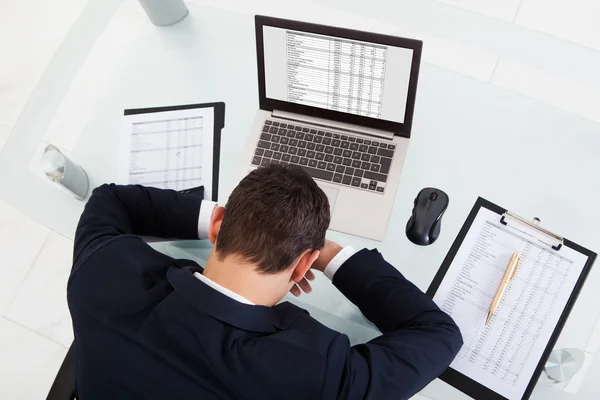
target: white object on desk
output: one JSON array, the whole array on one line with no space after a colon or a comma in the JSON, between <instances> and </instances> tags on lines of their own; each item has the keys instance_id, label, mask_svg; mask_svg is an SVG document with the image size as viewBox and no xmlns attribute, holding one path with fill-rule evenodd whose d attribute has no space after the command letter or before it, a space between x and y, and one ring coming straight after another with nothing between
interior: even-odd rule
<instances>
[{"instance_id":1,"label":"white object on desk","mask_svg":"<svg viewBox=\"0 0 600 400\"><path fill-rule=\"evenodd\" d=\"M586 256L564 245L558 252L534 237L512 227L501 224L499 214L482 207L479 211L450 266L434 297L434 301L455 320L463 335L464 345L450 367L509 399L520 399L527 388L541 356L552 334L587 261ZM514 278L509 285L497 312L491 320L489 326L485 324L488 307L504 272L509 259L515 250L520 255L521 261Z\"/></svg>"},{"instance_id":2,"label":"white object on desk","mask_svg":"<svg viewBox=\"0 0 600 400\"><path fill-rule=\"evenodd\" d=\"M139 2L154 25L161 26L165 26L172 25L180 21L188 14L188 10L183 0L139 0Z\"/></svg>"},{"instance_id":3,"label":"white object on desk","mask_svg":"<svg viewBox=\"0 0 600 400\"><path fill-rule=\"evenodd\" d=\"M125 115L122 121L122 138L119 165L119 183L128 184L138 184L165 189L181 190L204 185L204 199L212 199L212 183L214 115L214 107L207 108L194 108L172 111L163 111Z\"/></svg>"},{"instance_id":4,"label":"white object on desk","mask_svg":"<svg viewBox=\"0 0 600 400\"><path fill-rule=\"evenodd\" d=\"M41 167L44 173L53 181L64 187L74 194L77 199L82 200L86 197L89 186L88 178L83 168L76 164L67 157L57 148L53 145L48 145L45 149L40 162Z\"/></svg>"},{"instance_id":5,"label":"white object on desk","mask_svg":"<svg viewBox=\"0 0 600 400\"><path fill-rule=\"evenodd\" d=\"M580 369L585 358L583 351L576 349L554 349L550 355L544 369L548 376L556 382L563 382L571 379Z\"/></svg>"}]
</instances>

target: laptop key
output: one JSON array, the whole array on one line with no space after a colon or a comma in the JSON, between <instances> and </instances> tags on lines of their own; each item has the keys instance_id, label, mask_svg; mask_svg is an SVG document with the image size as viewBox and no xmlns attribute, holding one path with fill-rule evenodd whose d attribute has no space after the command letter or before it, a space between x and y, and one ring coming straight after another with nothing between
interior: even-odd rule
<instances>
[{"instance_id":1,"label":"laptop key","mask_svg":"<svg viewBox=\"0 0 600 400\"><path fill-rule=\"evenodd\" d=\"M354 177L355 176L360 178L363 177L365 171L360 169L355 169L354 173Z\"/></svg>"},{"instance_id":2,"label":"laptop key","mask_svg":"<svg viewBox=\"0 0 600 400\"><path fill-rule=\"evenodd\" d=\"M344 173L345 169L346 168L342 165L337 165L336 168L336 172L340 173Z\"/></svg>"},{"instance_id":3,"label":"laptop key","mask_svg":"<svg viewBox=\"0 0 600 400\"><path fill-rule=\"evenodd\" d=\"M343 165L346 166L350 166L352 164L352 160L348 158L344 158L343 161Z\"/></svg>"},{"instance_id":4,"label":"laptop key","mask_svg":"<svg viewBox=\"0 0 600 400\"><path fill-rule=\"evenodd\" d=\"M259 148L263 148L266 149L270 148L271 143L270 143L267 141L259 140L258 145Z\"/></svg>"},{"instance_id":5,"label":"laptop key","mask_svg":"<svg viewBox=\"0 0 600 400\"><path fill-rule=\"evenodd\" d=\"M323 152L325 148L325 146L321 144L318 144L316 147L316 151Z\"/></svg>"},{"instance_id":6,"label":"laptop key","mask_svg":"<svg viewBox=\"0 0 600 400\"><path fill-rule=\"evenodd\" d=\"M371 143L371 141L369 140L365 140L364 143L366 145L370 145Z\"/></svg>"},{"instance_id":7,"label":"laptop key","mask_svg":"<svg viewBox=\"0 0 600 400\"><path fill-rule=\"evenodd\" d=\"M280 145L280 151L283 153L287 152L289 148L290 147L286 145L282 145L281 147Z\"/></svg>"},{"instance_id":8,"label":"laptop key","mask_svg":"<svg viewBox=\"0 0 600 400\"><path fill-rule=\"evenodd\" d=\"M340 183L341 183L342 179L342 175L340 174L335 174L333 178L333 182Z\"/></svg>"},{"instance_id":9,"label":"laptop key","mask_svg":"<svg viewBox=\"0 0 600 400\"><path fill-rule=\"evenodd\" d=\"M288 130L287 133L287 138L294 138L296 134L294 131Z\"/></svg>"},{"instance_id":10,"label":"laptop key","mask_svg":"<svg viewBox=\"0 0 600 400\"><path fill-rule=\"evenodd\" d=\"M384 149L387 148L387 144L383 143L382 142L379 146L379 147Z\"/></svg>"},{"instance_id":11,"label":"laptop key","mask_svg":"<svg viewBox=\"0 0 600 400\"><path fill-rule=\"evenodd\" d=\"M268 120L265 120L265 124L270 125L272 124L272 121Z\"/></svg>"},{"instance_id":12,"label":"laptop key","mask_svg":"<svg viewBox=\"0 0 600 400\"><path fill-rule=\"evenodd\" d=\"M355 142L356 140L356 138L350 136L349 138L348 136L348 140L351 142Z\"/></svg>"},{"instance_id":13,"label":"laptop key","mask_svg":"<svg viewBox=\"0 0 600 400\"><path fill-rule=\"evenodd\" d=\"M307 157L310 158L314 158L316 154L316 152L314 151L308 151L307 153Z\"/></svg>"},{"instance_id":14,"label":"laptop key","mask_svg":"<svg viewBox=\"0 0 600 400\"><path fill-rule=\"evenodd\" d=\"M341 141L337 139L333 139L335 140L332 140L332 146L337 147L339 147L341 143Z\"/></svg>"},{"instance_id":15,"label":"laptop key","mask_svg":"<svg viewBox=\"0 0 600 400\"><path fill-rule=\"evenodd\" d=\"M334 159L334 163L339 164L343 163L342 162L342 157L336 156Z\"/></svg>"},{"instance_id":16,"label":"laptop key","mask_svg":"<svg viewBox=\"0 0 600 400\"><path fill-rule=\"evenodd\" d=\"M307 158L303 157L301 157L300 160L300 165L307 165L309 160Z\"/></svg>"},{"instance_id":17,"label":"laptop key","mask_svg":"<svg viewBox=\"0 0 600 400\"><path fill-rule=\"evenodd\" d=\"M332 162L334 157L330 154L326 154L324 160L327 162Z\"/></svg>"},{"instance_id":18,"label":"laptop key","mask_svg":"<svg viewBox=\"0 0 600 400\"><path fill-rule=\"evenodd\" d=\"M375 155L372 155L370 161L373 163L379 163L380 159L380 157Z\"/></svg>"},{"instance_id":19,"label":"laptop key","mask_svg":"<svg viewBox=\"0 0 600 400\"><path fill-rule=\"evenodd\" d=\"M293 155L297 154L298 150L296 147L290 147L288 151L289 154Z\"/></svg>"},{"instance_id":20,"label":"laptop key","mask_svg":"<svg viewBox=\"0 0 600 400\"><path fill-rule=\"evenodd\" d=\"M363 153L368 151L368 146L366 145L360 145L359 148L360 151L363 152Z\"/></svg>"},{"instance_id":21,"label":"laptop key","mask_svg":"<svg viewBox=\"0 0 600 400\"><path fill-rule=\"evenodd\" d=\"M334 149L331 146L327 146L324 148L324 152L327 154L332 154Z\"/></svg>"},{"instance_id":22,"label":"laptop key","mask_svg":"<svg viewBox=\"0 0 600 400\"><path fill-rule=\"evenodd\" d=\"M260 138L261 140L270 141L271 139L271 135L267 133L262 133Z\"/></svg>"},{"instance_id":23,"label":"laptop key","mask_svg":"<svg viewBox=\"0 0 600 400\"><path fill-rule=\"evenodd\" d=\"M306 133L307 132L309 132L309 128L302 128L302 131Z\"/></svg>"},{"instance_id":24,"label":"laptop key","mask_svg":"<svg viewBox=\"0 0 600 400\"><path fill-rule=\"evenodd\" d=\"M332 163L328 163L330 164L327 164L327 170L333 172L335 171L336 167L336 165Z\"/></svg>"},{"instance_id":25,"label":"laptop key","mask_svg":"<svg viewBox=\"0 0 600 400\"><path fill-rule=\"evenodd\" d=\"M357 137L356 142L360 144L364 142L364 140L360 138L358 138Z\"/></svg>"},{"instance_id":26,"label":"laptop key","mask_svg":"<svg viewBox=\"0 0 600 400\"><path fill-rule=\"evenodd\" d=\"M350 158L352 156L352 152L349 150L344 150L343 152L343 156L346 157Z\"/></svg>"},{"instance_id":27,"label":"laptop key","mask_svg":"<svg viewBox=\"0 0 600 400\"><path fill-rule=\"evenodd\" d=\"M280 143L283 144L287 144L289 143L289 139L287 137L284 137L280 138Z\"/></svg>"},{"instance_id":28,"label":"laptop key","mask_svg":"<svg viewBox=\"0 0 600 400\"><path fill-rule=\"evenodd\" d=\"M280 163L278 163L282 166L286 166L290 164L289 163L284 161L280 161Z\"/></svg>"},{"instance_id":29,"label":"laptop key","mask_svg":"<svg viewBox=\"0 0 600 400\"><path fill-rule=\"evenodd\" d=\"M379 145L379 143L374 141L373 141L371 145L375 147L378 147Z\"/></svg>"},{"instance_id":30,"label":"laptop key","mask_svg":"<svg viewBox=\"0 0 600 400\"><path fill-rule=\"evenodd\" d=\"M315 129L310 129L310 133L315 134L317 133L317 130Z\"/></svg>"},{"instance_id":31,"label":"laptop key","mask_svg":"<svg viewBox=\"0 0 600 400\"><path fill-rule=\"evenodd\" d=\"M348 136L344 135L342 135L341 138L343 140L348 140Z\"/></svg>"},{"instance_id":32,"label":"laptop key","mask_svg":"<svg viewBox=\"0 0 600 400\"><path fill-rule=\"evenodd\" d=\"M270 128L268 125L264 125L262 131L264 132L268 132Z\"/></svg>"},{"instance_id":33,"label":"laptop key","mask_svg":"<svg viewBox=\"0 0 600 400\"><path fill-rule=\"evenodd\" d=\"M377 186L375 185L370 185L368 186L369 190L371 190L375 191Z\"/></svg>"},{"instance_id":34,"label":"laptop key","mask_svg":"<svg viewBox=\"0 0 600 400\"><path fill-rule=\"evenodd\" d=\"M272 161L268 158L263 158L260 165L262 167L268 167L266 166L270 165L270 161Z\"/></svg>"},{"instance_id":35,"label":"laptop key","mask_svg":"<svg viewBox=\"0 0 600 400\"><path fill-rule=\"evenodd\" d=\"M350 144L350 143L346 141L342 141L340 147L343 149L348 149Z\"/></svg>"},{"instance_id":36,"label":"laptop key","mask_svg":"<svg viewBox=\"0 0 600 400\"><path fill-rule=\"evenodd\" d=\"M352 151L358 150L359 146L357 143L351 143L350 146L350 150L354 150Z\"/></svg>"},{"instance_id":37,"label":"laptop key","mask_svg":"<svg viewBox=\"0 0 600 400\"><path fill-rule=\"evenodd\" d=\"M300 140L303 139L304 139L304 133L300 132L296 132L295 137L295 138Z\"/></svg>"},{"instance_id":38,"label":"laptop key","mask_svg":"<svg viewBox=\"0 0 600 400\"><path fill-rule=\"evenodd\" d=\"M318 161L314 159L310 159L308 165L311 167L317 167L318 163Z\"/></svg>"},{"instance_id":39,"label":"laptop key","mask_svg":"<svg viewBox=\"0 0 600 400\"><path fill-rule=\"evenodd\" d=\"M298 164L300 159L300 157L296 155L293 155L291 158L291 163L296 164Z\"/></svg>"},{"instance_id":40,"label":"laptop key","mask_svg":"<svg viewBox=\"0 0 600 400\"><path fill-rule=\"evenodd\" d=\"M260 165L261 161L262 161L262 157L258 156L254 156L252 162L253 165Z\"/></svg>"},{"instance_id":41,"label":"laptop key","mask_svg":"<svg viewBox=\"0 0 600 400\"><path fill-rule=\"evenodd\" d=\"M316 146L316 144L312 142L308 142L310 143L307 143L307 149L310 150L315 150Z\"/></svg>"},{"instance_id":42,"label":"laptop key","mask_svg":"<svg viewBox=\"0 0 600 400\"><path fill-rule=\"evenodd\" d=\"M331 138L332 137L332 133L331 132L327 132L326 131L325 136Z\"/></svg>"},{"instance_id":43,"label":"laptop key","mask_svg":"<svg viewBox=\"0 0 600 400\"><path fill-rule=\"evenodd\" d=\"M289 145L292 146L297 146L298 142L298 140L296 139L290 139L289 141Z\"/></svg>"},{"instance_id":44,"label":"laptop key","mask_svg":"<svg viewBox=\"0 0 600 400\"><path fill-rule=\"evenodd\" d=\"M323 138L319 136L314 136L313 141L316 143L321 143Z\"/></svg>"},{"instance_id":45,"label":"laptop key","mask_svg":"<svg viewBox=\"0 0 600 400\"><path fill-rule=\"evenodd\" d=\"M333 173L325 170L321 170L304 166L301 167L312 177L328 181L332 181Z\"/></svg>"},{"instance_id":46,"label":"laptop key","mask_svg":"<svg viewBox=\"0 0 600 400\"><path fill-rule=\"evenodd\" d=\"M390 168L391 164L391 158L381 157L379 164L381 165L380 172L385 174L389 173Z\"/></svg>"},{"instance_id":47,"label":"laptop key","mask_svg":"<svg viewBox=\"0 0 600 400\"><path fill-rule=\"evenodd\" d=\"M279 151L279 149L280 145L276 143L272 143L271 146L271 150L275 151Z\"/></svg>"},{"instance_id":48,"label":"laptop key","mask_svg":"<svg viewBox=\"0 0 600 400\"><path fill-rule=\"evenodd\" d=\"M268 158L271 158L273 154L273 151L269 150L265 150L264 156Z\"/></svg>"},{"instance_id":49,"label":"laptop key","mask_svg":"<svg viewBox=\"0 0 600 400\"><path fill-rule=\"evenodd\" d=\"M302 131L302 127L299 126L295 126L294 130L295 129L297 131Z\"/></svg>"},{"instance_id":50,"label":"laptop key","mask_svg":"<svg viewBox=\"0 0 600 400\"><path fill-rule=\"evenodd\" d=\"M361 166L361 161L359 160L353 160L352 165L352 167L356 168L360 168Z\"/></svg>"},{"instance_id":51,"label":"laptop key","mask_svg":"<svg viewBox=\"0 0 600 400\"><path fill-rule=\"evenodd\" d=\"M318 166L319 169L326 169L327 164L323 161L319 161L317 166Z\"/></svg>"},{"instance_id":52,"label":"laptop key","mask_svg":"<svg viewBox=\"0 0 600 400\"><path fill-rule=\"evenodd\" d=\"M287 126L287 124L281 123L280 124L281 129L282 128L286 128Z\"/></svg>"},{"instance_id":53,"label":"laptop key","mask_svg":"<svg viewBox=\"0 0 600 400\"><path fill-rule=\"evenodd\" d=\"M317 152L315 156L315 160L316 158L317 160L322 161L324 158L325 154L323 153Z\"/></svg>"},{"instance_id":54,"label":"laptop key","mask_svg":"<svg viewBox=\"0 0 600 400\"><path fill-rule=\"evenodd\" d=\"M331 139L326 137L326 138L323 139L322 143L325 145L331 145L332 140Z\"/></svg>"},{"instance_id":55,"label":"laptop key","mask_svg":"<svg viewBox=\"0 0 600 400\"><path fill-rule=\"evenodd\" d=\"M369 170L371 165L371 164L367 162L363 162L361 165L361 168L365 170Z\"/></svg>"},{"instance_id":56,"label":"laptop key","mask_svg":"<svg viewBox=\"0 0 600 400\"><path fill-rule=\"evenodd\" d=\"M369 147L368 153L371 154L377 154L377 148L375 147ZM388 151L386 150L380 150L383 151Z\"/></svg>"},{"instance_id":57,"label":"laptop key","mask_svg":"<svg viewBox=\"0 0 600 400\"><path fill-rule=\"evenodd\" d=\"M374 172L379 172L380 170L380 165L378 164L372 164L370 170Z\"/></svg>"},{"instance_id":58,"label":"laptop key","mask_svg":"<svg viewBox=\"0 0 600 400\"><path fill-rule=\"evenodd\" d=\"M387 180L387 176L383 174L370 171L365 171L364 176L364 178L378 181L382 182L386 182Z\"/></svg>"},{"instance_id":59,"label":"laptop key","mask_svg":"<svg viewBox=\"0 0 600 400\"><path fill-rule=\"evenodd\" d=\"M285 129L280 128L278 131L278 135L283 136L285 136L286 135L288 131Z\"/></svg>"},{"instance_id":60,"label":"laptop key","mask_svg":"<svg viewBox=\"0 0 600 400\"><path fill-rule=\"evenodd\" d=\"M334 134L333 137L335 139L339 139L340 137L340 135L338 134Z\"/></svg>"},{"instance_id":61,"label":"laptop key","mask_svg":"<svg viewBox=\"0 0 600 400\"><path fill-rule=\"evenodd\" d=\"M394 152L390 150L386 149L381 149L381 148L377 151L377 155L392 158L393 156Z\"/></svg>"},{"instance_id":62,"label":"laptop key","mask_svg":"<svg viewBox=\"0 0 600 400\"><path fill-rule=\"evenodd\" d=\"M290 129L294 130L293 129L295 128L294 125L288 124L287 128Z\"/></svg>"},{"instance_id":63,"label":"laptop key","mask_svg":"<svg viewBox=\"0 0 600 400\"><path fill-rule=\"evenodd\" d=\"M324 136L325 134L325 132L323 131L318 131L317 134L321 136Z\"/></svg>"},{"instance_id":64,"label":"laptop key","mask_svg":"<svg viewBox=\"0 0 600 400\"><path fill-rule=\"evenodd\" d=\"M280 141L280 137L278 136L273 135L271 138L271 142L275 143L279 143Z\"/></svg>"},{"instance_id":65,"label":"laptop key","mask_svg":"<svg viewBox=\"0 0 600 400\"><path fill-rule=\"evenodd\" d=\"M354 168L350 167L346 167L345 170L345 174L349 175L353 175L354 173Z\"/></svg>"},{"instance_id":66,"label":"laptop key","mask_svg":"<svg viewBox=\"0 0 600 400\"><path fill-rule=\"evenodd\" d=\"M282 156L282 153L278 152L275 152L273 155L273 159L278 160L280 160Z\"/></svg>"},{"instance_id":67,"label":"laptop key","mask_svg":"<svg viewBox=\"0 0 600 400\"><path fill-rule=\"evenodd\" d=\"M298 147L302 149L306 148L307 142L301 140L300 142L299 140Z\"/></svg>"},{"instance_id":68,"label":"laptop key","mask_svg":"<svg viewBox=\"0 0 600 400\"><path fill-rule=\"evenodd\" d=\"M361 160L364 161L370 161L370 155L365 153L361 155Z\"/></svg>"},{"instance_id":69,"label":"laptop key","mask_svg":"<svg viewBox=\"0 0 600 400\"><path fill-rule=\"evenodd\" d=\"M334 155L340 156L341 154L342 156L343 150L340 148L335 148L334 151Z\"/></svg>"},{"instance_id":70,"label":"laptop key","mask_svg":"<svg viewBox=\"0 0 600 400\"><path fill-rule=\"evenodd\" d=\"M344 175L342 179L342 183L348 185L352 184L351 183L351 179L352 180L351 176L345 175Z\"/></svg>"},{"instance_id":71,"label":"laptop key","mask_svg":"<svg viewBox=\"0 0 600 400\"><path fill-rule=\"evenodd\" d=\"M368 186L370 186L365 183L361 183L361 188L364 189L368 189L368 187Z\"/></svg>"},{"instance_id":72,"label":"laptop key","mask_svg":"<svg viewBox=\"0 0 600 400\"><path fill-rule=\"evenodd\" d=\"M283 154L281 158L282 161L289 162L291 158L291 155L286 153L287 154Z\"/></svg>"},{"instance_id":73,"label":"laptop key","mask_svg":"<svg viewBox=\"0 0 600 400\"><path fill-rule=\"evenodd\" d=\"M388 144L388 149L392 150L396 150L395 149L396 146L392 144L390 144L389 146Z\"/></svg>"},{"instance_id":74,"label":"laptop key","mask_svg":"<svg viewBox=\"0 0 600 400\"><path fill-rule=\"evenodd\" d=\"M305 134L304 139L308 142L312 141L314 137L314 135L310 134Z\"/></svg>"},{"instance_id":75,"label":"laptop key","mask_svg":"<svg viewBox=\"0 0 600 400\"><path fill-rule=\"evenodd\" d=\"M299 149L298 151L298 155L302 157L306 156L307 152L305 149Z\"/></svg>"},{"instance_id":76,"label":"laptop key","mask_svg":"<svg viewBox=\"0 0 600 400\"><path fill-rule=\"evenodd\" d=\"M258 148L255 151L255 155L262 156L264 153L264 149Z\"/></svg>"},{"instance_id":77,"label":"laptop key","mask_svg":"<svg viewBox=\"0 0 600 400\"><path fill-rule=\"evenodd\" d=\"M278 128L276 127L272 127L269 129L269 133L274 134L276 134L278 132Z\"/></svg>"},{"instance_id":78,"label":"laptop key","mask_svg":"<svg viewBox=\"0 0 600 400\"><path fill-rule=\"evenodd\" d=\"M384 188L380 186L378 186L376 190L378 191L376 192L380 192L382 193L384 192Z\"/></svg>"},{"instance_id":79,"label":"laptop key","mask_svg":"<svg viewBox=\"0 0 600 400\"><path fill-rule=\"evenodd\" d=\"M359 152L353 152L352 154L352 158L356 160L360 159L361 155L361 153Z\"/></svg>"},{"instance_id":80,"label":"laptop key","mask_svg":"<svg viewBox=\"0 0 600 400\"><path fill-rule=\"evenodd\" d=\"M352 186L359 187L361 183L361 179L357 177L353 177L351 182Z\"/></svg>"},{"instance_id":81,"label":"laptop key","mask_svg":"<svg viewBox=\"0 0 600 400\"><path fill-rule=\"evenodd\" d=\"M279 122L274 122L276 121L272 122L272 125L275 126L279 126Z\"/></svg>"}]
</instances>

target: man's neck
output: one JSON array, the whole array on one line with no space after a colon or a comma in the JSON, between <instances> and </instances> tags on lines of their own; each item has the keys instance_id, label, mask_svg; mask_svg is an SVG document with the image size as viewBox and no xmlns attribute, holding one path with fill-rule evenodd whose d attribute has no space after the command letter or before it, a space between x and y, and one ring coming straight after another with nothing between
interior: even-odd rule
<instances>
[{"instance_id":1,"label":"man's neck","mask_svg":"<svg viewBox=\"0 0 600 400\"><path fill-rule=\"evenodd\" d=\"M228 257L223 260L219 260L213 250L207 262L202 275L225 288L247 299L256 305L271 306L275 304L282 298L285 293L285 281L281 275L273 275L261 274L255 269L255 265L244 263L236 257Z\"/></svg>"}]
</instances>

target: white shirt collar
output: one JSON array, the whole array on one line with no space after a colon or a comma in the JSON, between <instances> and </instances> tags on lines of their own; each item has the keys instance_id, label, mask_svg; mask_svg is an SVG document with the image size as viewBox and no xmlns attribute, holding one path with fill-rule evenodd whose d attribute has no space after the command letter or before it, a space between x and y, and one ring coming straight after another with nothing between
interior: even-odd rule
<instances>
[{"instance_id":1,"label":"white shirt collar","mask_svg":"<svg viewBox=\"0 0 600 400\"><path fill-rule=\"evenodd\" d=\"M203 275L195 271L194 276L207 285L225 295L239 302L250 305L256 305L247 299L228 289L211 280Z\"/></svg>"}]
</instances>

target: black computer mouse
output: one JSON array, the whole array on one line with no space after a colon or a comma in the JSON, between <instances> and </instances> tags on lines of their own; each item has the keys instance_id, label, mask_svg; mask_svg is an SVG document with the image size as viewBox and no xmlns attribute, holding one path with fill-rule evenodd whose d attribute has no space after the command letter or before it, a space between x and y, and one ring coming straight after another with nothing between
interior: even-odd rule
<instances>
[{"instance_id":1,"label":"black computer mouse","mask_svg":"<svg viewBox=\"0 0 600 400\"><path fill-rule=\"evenodd\" d=\"M424 188L419 193L415 199L412 214L406 226L406 234L409 240L418 245L429 245L435 242L439 235L441 227L441 219L449 203L449 196L444 192L435 188Z\"/></svg>"}]
</instances>

